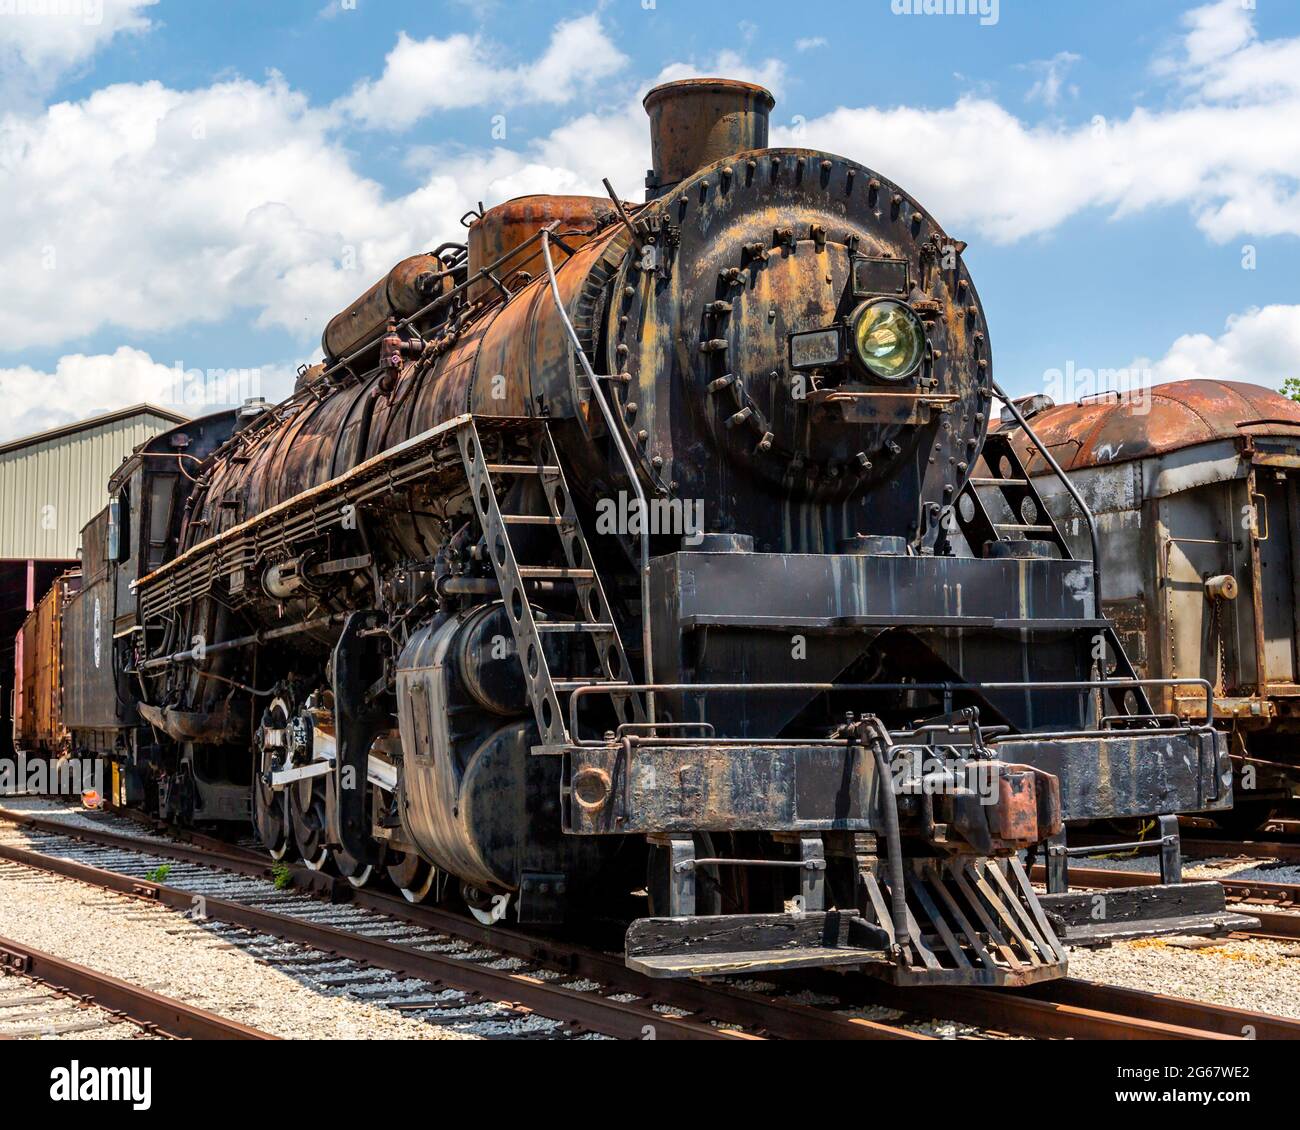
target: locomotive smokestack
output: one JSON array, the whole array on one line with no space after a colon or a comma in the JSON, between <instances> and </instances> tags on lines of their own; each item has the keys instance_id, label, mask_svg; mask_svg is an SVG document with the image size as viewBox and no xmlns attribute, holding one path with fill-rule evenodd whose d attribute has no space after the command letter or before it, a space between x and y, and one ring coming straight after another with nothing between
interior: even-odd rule
<instances>
[{"instance_id":1,"label":"locomotive smokestack","mask_svg":"<svg viewBox=\"0 0 1300 1130\"><path fill-rule=\"evenodd\" d=\"M650 118L653 167L646 178L647 200L661 195L700 168L726 156L768 146L768 116L776 101L770 92L761 86L731 79L701 78L671 82L653 88L642 102Z\"/></svg>"}]
</instances>

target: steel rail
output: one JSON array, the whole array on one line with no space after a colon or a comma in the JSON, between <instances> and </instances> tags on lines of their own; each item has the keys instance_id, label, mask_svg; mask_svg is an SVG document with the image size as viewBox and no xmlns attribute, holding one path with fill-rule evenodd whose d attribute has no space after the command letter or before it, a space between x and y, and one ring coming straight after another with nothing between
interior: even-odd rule
<instances>
[{"instance_id":1,"label":"steel rail","mask_svg":"<svg viewBox=\"0 0 1300 1130\"><path fill-rule=\"evenodd\" d=\"M751 1026L783 1039L930 1039L906 1028L831 1013L731 988L690 981L659 982L643 977L607 955L512 931L481 927L446 911L414 906L399 899L353 888L321 873L295 868L292 875L304 888L435 931L453 935L580 976L598 980L610 989L635 993L646 1001L626 1003L554 985L524 974L494 970L228 900L177 889L0 842L0 857L191 912L201 896L207 916L435 983L467 989L489 999L515 1001L545 1016L619 1038L642 1039L652 1029L655 1039L753 1039L759 1036L714 1027L707 1020ZM0 811L0 819L52 834L265 877L270 871L267 859L70 826L56 820ZM700 1018L672 1018L655 1011L650 1004L665 1005L700 1014Z\"/></svg>"},{"instance_id":2,"label":"steel rail","mask_svg":"<svg viewBox=\"0 0 1300 1130\"><path fill-rule=\"evenodd\" d=\"M1041 1039L1174 1040L1272 1039L1293 1040L1300 1038L1300 1020L1068 977L1024 988L898 987L863 977L819 972L783 975L776 980L891 1008L921 1006L963 1022Z\"/></svg>"},{"instance_id":3,"label":"steel rail","mask_svg":"<svg viewBox=\"0 0 1300 1130\"><path fill-rule=\"evenodd\" d=\"M896 987L867 975L813 971L776 976L777 982L810 983L820 991L848 999L895 1008L917 1017L936 1016L1037 1038L1152 1039L1204 1039L1237 1037L1248 1024L1258 1039L1300 1039L1300 1021L1068 978L1023 989ZM784 1039L926 1039L922 1034L876 1022L851 1018L735 988L720 982L650 980L628 968L616 955L500 927L486 927L436 907L410 904L394 896L351 886L319 872L294 867L291 875L301 888L538 963L691 1012L759 1028ZM222 867L253 875L267 875L270 862L261 856L186 830L167 829L214 846L208 849L71 826L59 820L0 811L0 818L52 833ZM1100 872L1151 882L1153 877L1127 872ZM146 815L119 809L140 822L152 822ZM1084 878L1084 869L1072 869L1072 874Z\"/></svg>"},{"instance_id":4,"label":"steel rail","mask_svg":"<svg viewBox=\"0 0 1300 1130\"><path fill-rule=\"evenodd\" d=\"M0 937L0 970L15 973L47 985L60 992L92 1002L105 1010L146 1029L177 1039L224 1040L274 1040L278 1037L198 1007L129 983L105 973L68 961L9 938Z\"/></svg>"},{"instance_id":5,"label":"steel rail","mask_svg":"<svg viewBox=\"0 0 1300 1130\"><path fill-rule=\"evenodd\" d=\"M896 987L869 976L811 971L776 978L814 983L817 990L848 999L895 1008L917 1017L936 1016L1039 1038L1156 1039L1202 1039L1235 1035L1240 1016L1201 1002L1166 1003L1174 999L1095 986L1086 1000L1078 987L1063 988L1058 999L1054 986L1077 986L1071 979L1045 983L1030 990ZM628 968L617 956L516 930L484 927L452 913L343 883L319 872L294 867L293 878L305 889L530 960L677 1008L759 1028L785 1039L924 1039L919 1033L762 996L718 982L651 980ZM45 831L164 855L172 847L176 857L253 874L267 874L267 860L252 852L221 850L230 846L181 830L218 848L215 852L70 826L59 820L24 815L20 823ZM1243 1013L1262 1038L1298 1038L1300 1023L1254 1013ZM1201 1011L1215 1022L1197 1022ZM131 813L133 819L148 821L143 814Z\"/></svg>"}]
</instances>

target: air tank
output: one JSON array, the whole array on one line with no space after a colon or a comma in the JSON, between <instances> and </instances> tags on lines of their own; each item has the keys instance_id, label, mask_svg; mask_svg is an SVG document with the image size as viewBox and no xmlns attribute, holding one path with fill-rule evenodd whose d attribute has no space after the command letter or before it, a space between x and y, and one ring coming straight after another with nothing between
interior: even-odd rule
<instances>
[{"instance_id":1,"label":"air tank","mask_svg":"<svg viewBox=\"0 0 1300 1130\"><path fill-rule=\"evenodd\" d=\"M322 338L322 348L326 357L335 360L341 359L369 340L382 333L390 317L402 318L413 314L438 296L451 290L454 285L441 260L434 254L427 253L410 257L402 261L349 306L329 321Z\"/></svg>"}]
</instances>

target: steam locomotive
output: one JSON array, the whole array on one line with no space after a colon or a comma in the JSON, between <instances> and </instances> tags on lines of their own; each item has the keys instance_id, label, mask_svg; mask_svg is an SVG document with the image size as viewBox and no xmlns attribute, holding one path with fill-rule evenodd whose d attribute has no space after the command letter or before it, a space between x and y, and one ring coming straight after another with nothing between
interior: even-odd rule
<instances>
[{"instance_id":1,"label":"steam locomotive","mask_svg":"<svg viewBox=\"0 0 1300 1130\"><path fill-rule=\"evenodd\" d=\"M904 983L1021 984L1063 974L1067 942L1145 931L1220 931L1231 925L1218 885L1181 883L1174 813L1224 810L1232 801L1226 741L1212 725L1157 714L1096 600L1099 563L1074 560L1010 442L988 428L995 385L985 316L957 242L901 188L856 162L821 151L767 147L771 94L741 81L669 82L646 95L653 160L644 201L535 195L466 215L468 238L404 260L326 326L323 363L302 370L291 398L198 419L148 441L111 480L111 505L84 530L83 585L64 615L64 680L78 688L67 725L75 751L113 760L116 800L190 822L252 820L269 853L366 884L384 871L407 897L461 900L480 921L545 925L627 909L626 960L654 976L692 976L809 966L864 966ZM1105 921L1068 884L1067 823L1144 815L1162 820L1163 884L1108 897ZM1030 886L1031 855L1047 862L1048 895Z\"/></svg>"}]
</instances>

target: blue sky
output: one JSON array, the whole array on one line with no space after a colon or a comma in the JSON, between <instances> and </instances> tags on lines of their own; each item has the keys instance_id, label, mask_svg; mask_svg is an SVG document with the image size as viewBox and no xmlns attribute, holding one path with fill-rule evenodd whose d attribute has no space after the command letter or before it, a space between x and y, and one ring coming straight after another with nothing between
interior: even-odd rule
<instances>
[{"instance_id":1,"label":"blue sky","mask_svg":"<svg viewBox=\"0 0 1300 1130\"><path fill-rule=\"evenodd\" d=\"M492 3L304 0L0 0L0 394L10 409L0 439L132 401L178 399L175 372L256 370L263 394L282 396L296 364L312 359L324 320L401 256L458 236L463 209L531 191L596 191L607 174L625 197L638 198L649 149L638 97L661 78L716 72L766 82L777 93L772 141L835 149L899 181L969 246L966 256L989 315L996 375L1010 391L1093 392L1085 380L1061 386L1060 373L1117 369L1144 381L1213 376L1275 385L1300 369L1300 310L1295 261L1300 225L1300 4L1278 0L1032 2L1005 0L974 14L896 12L944 0L712 4L672 0Z\"/></svg>"}]
</instances>

